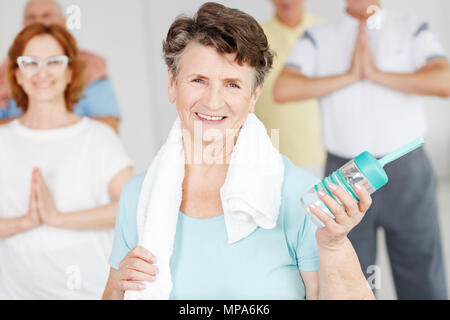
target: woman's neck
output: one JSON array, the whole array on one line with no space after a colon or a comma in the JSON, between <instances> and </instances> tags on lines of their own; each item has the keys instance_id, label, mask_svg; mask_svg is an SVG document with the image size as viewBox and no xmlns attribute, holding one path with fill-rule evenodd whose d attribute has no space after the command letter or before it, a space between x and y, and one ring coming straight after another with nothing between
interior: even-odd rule
<instances>
[{"instance_id":1,"label":"woman's neck","mask_svg":"<svg viewBox=\"0 0 450 320\"><path fill-rule=\"evenodd\" d=\"M225 137L220 137L207 142L201 138L193 138L189 135L186 136L183 131L183 144L185 156L185 164L194 166L191 166L197 170L203 170L206 172L210 172L215 170L214 168L225 165L227 167L231 160L231 156L238 137L239 131L232 131L230 130ZM236 135L232 133L237 132Z\"/></svg>"},{"instance_id":2,"label":"woman's neck","mask_svg":"<svg viewBox=\"0 0 450 320\"><path fill-rule=\"evenodd\" d=\"M179 209L186 215L196 218L208 218L219 215L224 212L220 200L220 189L224 184L228 170L229 160L235 142L231 139L234 143L230 143L232 146L227 149L222 143L204 144L201 140L197 142L197 146L193 147L195 142L184 136L183 140L186 160L183 184L183 198ZM217 152L208 152L216 149ZM196 152L197 156L192 154Z\"/></svg>"},{"instance_id":3,"label":"woman's neck","mask_svg":"<svg viewBox=\"0 0 450 320\"><path fill-rule=\"evenodd\" d=\"M210 185L223 184L228 168L231 157L231 153L234 146L228 147L229 150L219 142L214 146L211 144L204 144L200 141L197 143L202 145L193 148L194 142L191 142L190 146L184 145L185 153L185 177L186 181L201 181L201 184L206 184ZM187 149L191 150L190 154ZM189 179L193 177L195 179Z\"/></svg>"},{"instance_id":4,"label":"woman's neck","mask_svg":"<svg viewBox=\"0 0 450 320\"><path fill-rule=\"evenodd\" d=\"M30 100L26 113L19 118L20 123L28 128L41 130L61 128L72 125L80 119L77 116L67 110L64 98L53 101L36 101Z\"/></svg>"},{"instance_id":5,"label":"woman's neck","mask_svg":"<svg viewBox=\"0 0 450 320\"><path fill-rule=\"evenodd\" d=\"M200 180L209 179L213 179L217 178L220 180L225 177L228 169L229 164L185 164L185 176L204 177Z\"/></svg>"}]
</instances>

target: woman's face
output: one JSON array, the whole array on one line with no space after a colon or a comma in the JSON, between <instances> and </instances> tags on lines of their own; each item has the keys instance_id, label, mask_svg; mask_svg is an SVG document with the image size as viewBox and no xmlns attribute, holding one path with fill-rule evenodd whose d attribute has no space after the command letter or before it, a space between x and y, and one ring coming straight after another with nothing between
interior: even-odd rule
<instances>
[{"instance_id":1,"label":"woman's face","mask_svg":"<svg viewBox=\"0 0 450 320\"><path fill-rule=\"evenodd\" d=\"M63 68L55 68L53 65L48 71L45 64L34 74L26 73L19 69L16 72L16 78L18 83L24 90L28 97L29 101L46 102L50 102L55 101L64 97L64 93L67 86L71 82L72 73L69 67ZM32 38L27 44L21 56L37 58L42 61L52 57L64 56L63 48L59 44L51 35L40 35Z\"/></svg>"},{"instance_id":2,"label":"woman's face","mask_svg":"<svg viewBox=\"0 0 450 320\"><path fill-rule=\"evenodd\" d=\"M254 111L254 106L262 90L262 84L254 90L255 69L246 64L241 66L234 61L235 54L219 54L215 48L206 46L193 42L188 45L183 52L179 63L177 76L175 80L169 70L169 99L171 103L176 103L177 110L181 120L183 128L188 130L192 138L194 134L194 126L201 124L203 141L208 140L208 129L218 129L224 136L228 130L238 131L246 119L248 114Z\"/></svg>"}]
</instances>

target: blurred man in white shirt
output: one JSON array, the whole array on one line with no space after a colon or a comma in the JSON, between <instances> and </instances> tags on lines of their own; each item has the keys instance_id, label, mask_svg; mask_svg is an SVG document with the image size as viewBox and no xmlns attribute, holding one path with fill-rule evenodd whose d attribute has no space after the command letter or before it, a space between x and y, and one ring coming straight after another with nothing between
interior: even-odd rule
<instances>
[{"instance_id":1,"label":"blurred man in white shirt","mask_svg":"<svg viewBox=\"0 0 450 320\"><path fill-rule=\"evenodd\" d=\"M370 10L380 6L379 0L347 0L347 10L341 18L306 30L304 36L297 41L275 85L275 100L282 102L318 98L321 117L322 141L327 151L326 176L363 151L368 151L377 157L381 157L418 137L426 135L426 121L420 95L450 97L450 69L446 55L436 36L429 29L428 23L413 16L395 16L384 10ZM386 166L389 183L373 195L374 204L363 221L348 235L359 256L363 271L369 271L368 267L375 264L376 254L376 231L379 226L384 228L398 299L447 299L447 293L437 212L435 177L428 159L422 148Z\"/></svg>"}]
</instances>

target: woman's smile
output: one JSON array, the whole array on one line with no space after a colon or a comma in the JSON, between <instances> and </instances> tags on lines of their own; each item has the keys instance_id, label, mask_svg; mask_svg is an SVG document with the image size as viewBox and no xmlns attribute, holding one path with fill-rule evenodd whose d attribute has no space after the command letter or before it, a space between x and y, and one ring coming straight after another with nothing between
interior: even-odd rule
<instances>
[{"instance_id":1,"label":"woman's smile","mask_svg":"<svg viewBox=\"0 0 450 320\"><path fill-rule=\"evenodd\" d=\"M47 89L52 87L53 85L54 87L55 81L53 80L40 80L36 81L33 81L33 86L37 89Z\"/></svg>"},{"instance_id":2,"label":"woman's smile","mask_svg":"<svg viewBox=\"0 0 450 320\"><path fill-rule=\"evenodd\" d=\"M223 121L228 117L224 116L208 115L196 112L195 113L195 114L199 120L200 120L209 124L218 124L223 122Z\"/></svg>"}]
</instances>

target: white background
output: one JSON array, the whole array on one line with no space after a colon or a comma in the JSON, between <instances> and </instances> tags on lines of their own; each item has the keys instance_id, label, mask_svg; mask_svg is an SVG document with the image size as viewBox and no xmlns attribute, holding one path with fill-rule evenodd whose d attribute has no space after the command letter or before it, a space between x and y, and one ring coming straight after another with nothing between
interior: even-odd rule
<instances>
[{"instance_id":1,"label":"white background","mask_svg":"<svg viewBox=\"0 0 450 320\"><path fill-rule=\"evenodd\" d=\"M160 146L164 141L176 114L174 106L170 105L167 99L167 73L162 57L161 44L172 21L179 13L192 14L205 1L197 0L60 0L63 7L74 4L81 8L81 29L74 32L80 47L100 54L108 60L110 77L116 90L122 115L121 128L121 137L127 150L136 163L135 173L143 172ZM429 126L426 146L437 174L441 182L439 192L444 250L449 265L450 249L447 245L445 230L450 226L449 214L450 206L448 199L450 184L443 182L450 177L450 99L426 98L425 103ZM400 14L415 14L428 21L432 30L437 34L448 54L450 52L450 21L447 16L450 12L450 0L383 0L383 6ZM22 10L27 0L0 0L0 59L5 56L14 36L21 30ZM270 18L273 13L270 0L230 0L217 2L246 11L260 21ZM309 12L331 19L340 15L345 6L344 0L307 0L306 5ZM379 264L382 270L382 287L379 298L391 299L395 297L384 242L380 236L379 245ZM450 271L447 267L447 277L450 278Z\"/></svg>"}]
</instances>

